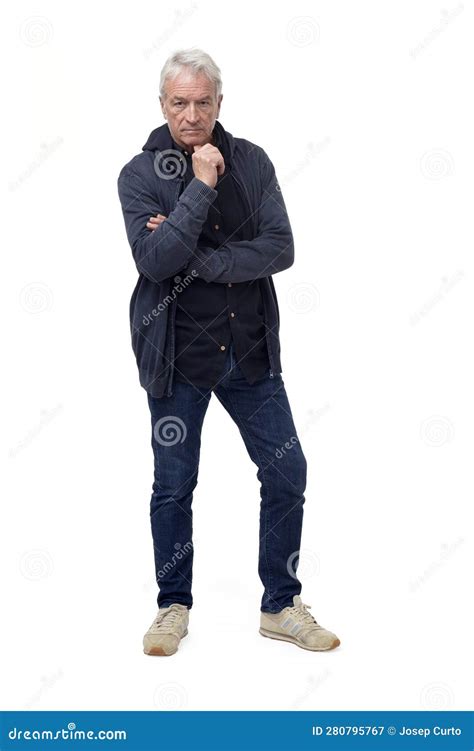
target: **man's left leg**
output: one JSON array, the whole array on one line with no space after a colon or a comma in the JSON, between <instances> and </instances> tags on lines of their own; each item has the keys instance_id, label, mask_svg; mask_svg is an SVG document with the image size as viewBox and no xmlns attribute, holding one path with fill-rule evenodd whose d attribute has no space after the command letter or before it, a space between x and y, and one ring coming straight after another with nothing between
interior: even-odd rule
<instances>
[{"instance_id":1,"label":"man's left leg","mask_svg":"<svg viewBox=\"0 0 474 751\"><path fill-rule=\"evenodd\" d=\"M265 588L261 603L261 612L277 613L294 602L293 598L301 592L301 583L296 576L302 531L304 496L307 465L298 437L281 374L271 378L267 375L252 385L248 383L236 364L231 372L213 391L237 425L251 459L258 467L257 476L261 484L259 563L259 576Z\"/></svg>"},{"instance_id":2,"label":"man's left leg","mask_svg":"<svg viewBox=\"0 0 474 751\"><path fill-rule=\"evenodd\" d=\"M307 463L298 438L284 384L281 374L270 379L269 374L252 385L248 384L239 368L237 364L213 391L237 424L251 458L258 467L257 476L261 483L259 574L264 586L260 617L260 634L273 639L290 642L304 649L314 651L330 650L340 645L340 640L333 632L323 628L309 611L310 606L303 603L300 596L301 584L296 575L298 564L302 529L304 497L306 482Z\"/></svg>"}]
</instances>

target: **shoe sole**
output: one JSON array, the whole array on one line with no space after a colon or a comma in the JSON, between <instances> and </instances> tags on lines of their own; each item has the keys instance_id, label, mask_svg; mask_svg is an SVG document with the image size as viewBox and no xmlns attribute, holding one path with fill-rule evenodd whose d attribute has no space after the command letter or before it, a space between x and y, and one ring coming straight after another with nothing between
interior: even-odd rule
<instances>
[{"instance_id":1,"label":"shoe sole","mask_svg":"<svg viewBox=\"0 0 474 751\"><path fill-rule=\"evenodd\" d=\"M178 648L174 651L170 653L164 651L163 647L151 647L149 650L143 649L144 653L151 656L170 656L174 654L178 651ZM181 638L183 638L188 634L188 630L186 629Z\"/></svg>"},{"instance_id":2,"label":"shoe sole","mask_svg":"<svg viewBox=\"0 0 474 751\"><path fill-rule=\"evenodd\" d=\"M260 634L265 637L277 640L281 640L289 642L309 651L327 651L335 648L340 645L340 641L337 637L334 641L330 646L324 647L310 647L303 644L296 640L295 637L287 636L273 632L267 631L266 629L260 628L259 631Z\"/></svg>"}]
</instances>

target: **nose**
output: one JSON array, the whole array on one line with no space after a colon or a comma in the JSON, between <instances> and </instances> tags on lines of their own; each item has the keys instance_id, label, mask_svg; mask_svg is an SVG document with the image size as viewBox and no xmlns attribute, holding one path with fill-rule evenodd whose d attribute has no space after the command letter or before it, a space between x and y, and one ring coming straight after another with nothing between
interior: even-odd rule
<instances>
[{"instance_id":1,"label":"nose","mask_svg":"<svg viewBox=\"0 0 474 751\"><path fill-rule=\"evenodd\" d=\"M188 122L191 126L196 124L197 120L197 113L196 108L194 103L190 103L187 109L186 118Z\"/></svg>"}]
</instances>

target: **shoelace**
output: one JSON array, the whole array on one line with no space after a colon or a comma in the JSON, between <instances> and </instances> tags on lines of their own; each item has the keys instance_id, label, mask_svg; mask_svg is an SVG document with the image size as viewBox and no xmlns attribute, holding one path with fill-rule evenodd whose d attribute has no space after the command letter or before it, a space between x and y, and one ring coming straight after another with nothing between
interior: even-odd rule
<instances>
[{"instance_id":1,"label":"shoelace","mask_svg":"<svg viewBox=\"0 0 474 751\"><path fill-rule=\"evenodd\" d=\"M307 623L312 625L319 629L323 628L317 623L317 622L311 613L307 612L311 607L311 605L302 603L298 606L293 606L289 607L289 612L296 616L298 619L304 623Z\"/></svg>"},{"instance_id":2,"label":"shoelace","mask_svg":"<svg viewBox=\"0 0 474 751\"><path fill-rule=\"evenodd\" d=\"M155 620L153 626L154 631L159 631L163 633L174 633L174 627L179 620L182 615L181 611L175 609L171 609L162 615L159 615Z\"/></svg>"}]
</instances>

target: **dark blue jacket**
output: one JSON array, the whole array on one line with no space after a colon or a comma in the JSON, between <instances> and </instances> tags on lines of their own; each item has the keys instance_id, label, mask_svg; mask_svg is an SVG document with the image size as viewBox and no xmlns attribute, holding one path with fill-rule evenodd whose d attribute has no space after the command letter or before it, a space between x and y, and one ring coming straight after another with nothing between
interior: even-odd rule
<instances>
[{"instance_id":1,"label":"dark blue jacket","mask_svg":"<svg viewBox=\"0 0 474 751\"><path fill-rule=\"evenodd\" d=\"M233 137L217 120L215 126L228 141L233 176L250 206L253 225L253 239L227 242L216 250L199 245L199 237L210 206L218 192L194 176L185 189L181 170L186 168L184 158L175 151L167 153L171 143L170 132L166 123L152 131L141 153L132 158L121 170L118 179L118 189L128 239L139 275L130 303L130 323L132 346L138 364L140 383L154 398L172 394L176 303L180 292L198 274L204 281L237 282L256 280L260 285L265 314L267 341L271 376L281 373L279 330L280 320L276 293L271 275L290 267L294 260L293 236L284 201L271 160L261 147L245 139ZM168 218L154 231L147 230L146 224L150 217L159 213Z\"/></svg>"}]
</instances>

